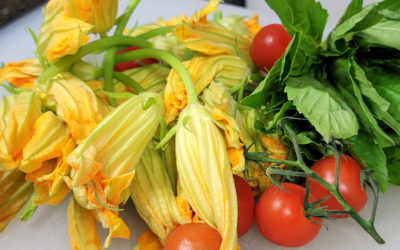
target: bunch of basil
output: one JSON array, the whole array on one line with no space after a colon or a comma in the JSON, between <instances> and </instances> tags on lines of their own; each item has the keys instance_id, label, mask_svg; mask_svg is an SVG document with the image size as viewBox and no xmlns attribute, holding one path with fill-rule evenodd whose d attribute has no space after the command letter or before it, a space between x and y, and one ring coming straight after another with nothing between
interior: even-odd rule
<instances>
[{"instance_id":1,"label":"bunch of basil","mask_svg":"<svg viewBox=\"0 0 400 250\"><path fill-rule=\"evenodd\" d=\"M241 102L246 105L259 108L263 114L255 124L257 129L263 133L272 133L281 119L290 115L298 118L300 113L306 120L294 119L290 121L297 134L297 141L302 147L303 154L310 160L316 160L324 154L322 144L337 141L345 144L347 149L368 169L373 170L381 191L385 191L389 182L400 186L400 0L387 0L363 7L363 0L352 0L341 18L326 40L321 42L328 15L321 5L313 0L266 0L267 4L277 13L286 29L293 38L283 56L277 61L266 77L251 94Z\"/></svg>"}]
</instances>

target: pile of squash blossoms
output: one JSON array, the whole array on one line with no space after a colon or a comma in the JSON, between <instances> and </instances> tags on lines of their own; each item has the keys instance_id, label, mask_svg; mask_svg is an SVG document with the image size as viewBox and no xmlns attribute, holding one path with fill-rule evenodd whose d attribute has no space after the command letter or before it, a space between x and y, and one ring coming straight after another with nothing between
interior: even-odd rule
<instances>
[{"instance_id":1,"label":"pile of squash blossoms","mask_svg":"<svg viewBox=\"0 0 400 250\"><path fill-rule=\"evenodd\" d=\"M239 17L209 21L206 15L216 10L219 0L213 0L190 17L178 16L166 22L160 19L155 23L126 30L125 25L139 1L132 0L122 16L116 19L117 1L74 0L50 0L44 11L44 19L37 36L33 34L37 47L36 58L6 64L0 71L0 81L11 94L2 98L0 105L0 209L0 231L4 230L7 225L27 203L20 217L25 220L31 217L38 206L44 204L57 205L71 192L67 213L70 242L73 249L102 249L96 227L97 221L110 230L103 247L108 247L113 237L130 238L129 228L118 215L121 206L131 199L150 229L142 234L137 243L137 249L161 249L171 231L179 225L194 221L207 223L218 231L222 238L221 249L237 249L237 202L233 174L243 177L252 186L255 196L271 185L263 166L245 162L245 150L267 152L277 159L287 158L288 150L275 135L259 135L254 128L257 110L240 105L244 87L250 80L250 74L256 71L249 53L252 37L260 29L256 16L247 21ZM156 58L158 62L120 72L114 71L114 64L142 58ZM103 54L102 64L88 63L86 55ZM117 55L115 51L134 45L142 48ZM105 33L116 26L112 36ZM99 34L101 38L96 39L88 34Z\"/></svg>"}]
</instances>

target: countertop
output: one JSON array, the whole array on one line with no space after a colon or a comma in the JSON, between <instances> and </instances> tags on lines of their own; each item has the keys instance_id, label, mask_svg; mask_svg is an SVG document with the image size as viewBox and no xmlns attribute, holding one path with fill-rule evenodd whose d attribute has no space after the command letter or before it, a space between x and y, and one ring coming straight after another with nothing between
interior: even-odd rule
<instances>
[{"instance_id":1,"label":"countertop","mask_svg":"<svg viewBox=\"0 0 400 250\"><path fill-rule=\"evenodd\" d=\"M386 193L381 196L376 218L376 229L387 242L383 245L379 245L351 219L325 220L319 234L316 239L306 246L297 249L325 250L342 249L361 249L365 250L380 249L400 249L400 237L398 237L398 228L400 224L400 188L390 185ZM15 218L4 231L0 235L0 249L24 250L28 248L32 250L62 250L70 249L66 213L68 198L58 206L40 206L31 220L24 223ZM10 62L32 57L35 46L29 32L24 28L28 27L37 32L42 19L41 9L37 8L23 17L9 23L0 29L0 62ZM206 3L205 1L185 0L143 0L139 5L130 21L129 26L153 22L159 17L167 19L176 15L184 13L190 15ZM131 250L135 244L137 237L145 230L146 226L136 213L130 202L120 214L131 230L132 235L129 240L113 239L110 250ZM287 248L274 245L263 238L254 223L252 229L238 241L242 250L275 249L279 250ZM250 17L256 12L260 14L260 23L265 24L279 22L278 18L268 7L252 10L221 4L220 8L225 15L234 13ZM332 29L339 16L351 0L343 0L331 1L328 5L328 0L321 1L331 15L326 29ZM368 217L371 206L370 201L360 214ZM128 0L121 0L119 13L127 4ZM107 231L99 227L101 237L104 241ZM1 95L6 93L2 88Z\"/></svg>"}]
</instances>

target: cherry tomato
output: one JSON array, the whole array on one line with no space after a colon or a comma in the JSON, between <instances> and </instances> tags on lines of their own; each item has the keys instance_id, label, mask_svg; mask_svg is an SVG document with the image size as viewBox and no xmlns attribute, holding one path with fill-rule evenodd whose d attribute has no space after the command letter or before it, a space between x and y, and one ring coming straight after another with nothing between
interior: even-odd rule
<instances>
[{"instance_id":1,"label":"cherry tomato","mask_svg":"<svg viewBox=\"0 0 400 250\"><path fill-rule=\"evenodd\" d=\"M119 63L115 65L114 66L114 70L120 72L122 72L129 69L141 67L143 65L147 65L152 64L157 62L157 60L152 58L144 58L144 59L128 61ZM121 51L117 51L116 54L119 54L130 51L140 49L139 47L135 46L131 46Z\"/></svg>"},{"instance_id":2,"label":"cherry tomato","mask_svg":"<svg viewBox=\"0 0 400 250\"><path fill-rule=\"evenodd\" d=\"M187 223L176 228L172 232L168 237L163 250L205 250L203 249L212 250L219 250L222 240L220 235L215 229L208 225L204 223Z\"/></svg>"},{"instance_id":3,"label":"cherry tomato","mask_svg":"<svg viewBox=\"0 0 400 250\"><path fill-rule=\"evenodd\" d=\"M360 176L361 168L354 159L347 155L340 155L339 182L339 191L347 203L358 212L365 206L367 199L366 191L361 187ZM336 161L334 156L328 156L330 157L325 157L315 162L311 168L314 171L327 182L333 184L335 180ZM329 195L331 193L318 183L311 179L310 186L310 191L317 199L321 199ZM330 197L329 199L321 203L321 206L327 206L327 210L343 210L343 207L339 203L336 198ZM332 216L335 217L349 217L346 215L341 215L339 216Z\"/></svg>"},{"instance_id":4,"label":"cherry tomato","mask_svg":"<svg viewBox=\"0 0 400 250\"><path fill-rule=\"evenodd\" d=\"M254 218L254 210L255 206L254 199L251 188L247 182L240 177L234 174L234 181L237 195L238 205L238 226L237 224L238 237L242 236L249 230L252 225Z\"/></svg>"},{"instance_id":5,"label":"cherry tomato","mask_svg":"<svg viewBox=\"0 0 400 250\"><path fill-rule=\"evenodd\" d=\"M263 193L257 203L256 208L256 222L259 229L265 238L276 244L289 247L295 247L302 246L313 240L321 229L321 219L312 217L311 220L318 222L312 222L305 217L304 213L303 204L305 189L298 185L291 183L282 183L281 185L287 192L281 190L276 186L272 186ZM317 201L311 194L308 201L312 202Z\"/></svg>"},{"instance_id":6,"label":"cherry tomato","mask_svg":"<svg viewBox=\"0 0 400 250\"><path fill-rule=\"evenodd\" d=\"M281 24L269 24L271 25L264 26L255 36L252 42L251 49L251 56L254 62L260 70L264 70L265 69L270 70L276 61L281 57L291 40L291 37Z\"/></svg>"}]
</instances>

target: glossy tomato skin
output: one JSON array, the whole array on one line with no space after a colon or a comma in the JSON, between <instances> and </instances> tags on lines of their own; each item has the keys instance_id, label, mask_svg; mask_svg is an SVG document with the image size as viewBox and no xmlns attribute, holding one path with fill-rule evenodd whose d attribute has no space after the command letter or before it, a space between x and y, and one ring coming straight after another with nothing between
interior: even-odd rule
<instances>
[{"instance_id":1,"label":"glossy tomato skin","mask_svg":"<svg viewBox=\"0 0 400 250\"><path fill-rule=\"evenodd\" d=\"M203 249L212 250L219 250L222 240L220 235L215 229L208 225L204 223L187 223L176 228L172 232L168 237L165 245L163 250L205 250Z\"/></svg>"},{"instance_id":2,"label":"glossy tomato skin","mask_svg":"<svg viewBox=\"0 0 400 250\"><path fill-rule=\"evenodd\" d=\"M120 72L122 72L129 69L141 67L143 65L147 65L158 62L156 60L152 58L143 58L145 59L127 61L119 63L115 65L114 66L114 70ZM117 55L120 54L130 51L140 49L140 47L135 46L131 46L123 50L119 51L116 52Z\"/></svg>"},{"instance_id":3,"label":"glossy tomato skin","mask_svg":"<svg viewBox=\"0 0 400 250\"><path fill-rule=\"evenodd\" d=\"M366 191L361 187L360 177L361 169L357 162L354 159L347 155L340 155L339 182L339 191L348 204L358 212L364 207L367 201L367 196ZM334 156L329 156L321 159L314 163L311 169L315 172L327 182L333 184L335 180L336 161ZM310 181L310 191L316 199L321 199L331 194L330 192L318 183L312 180ZM343 208L338 201L333 197L330 198L322 203L321 206L327 206L327 210L343 210ZM332 216L335 217L349 217L346 215L341 215L339 216Z\"/></svg>"},{"instance_id":4,"label":"glossy tomato skin","mask_svg":"<svg viewBox=\"0 0 400 250\"><path fill-rule=\"evenodd\" d=\"M255 36L252 42L251 49L251 56L254 62L260 70L264 70L265 69L270 70L276 61L281 57L291 40L291 37L281 24L269 24L271 25L264 26Z\"/></svg>"},{"instance_id":5,"label":"glossy tomato skin","mask_svg":"<svg viewBox=\"0 0 400 250\"><path fill-rule=\"evenodd\" d=\"M238 176L234 174L234 181L237 195L238 207L238 224L237 228L238 232L238 237L243 236L251 228L254 218L254 212L255 207L254 198L252 191L249 185L245 180Z\"/></svg>"},{"instance_id":6,"label":"glossy tomato skin","mask_svg":"<svg viewBox=\"0 0 400 250\"><path fill-rule=\"evenodd\" d=\"M261 196L256 205L256 222L259 230L265 238L274 243L282 246L293 247L297 247L305 245L314 239L320 230L322 224L320 223L322 220L318 218L312 218L313 221L319 221L317 222L312 222L305 217L304 213L303 204L305 189L298 185L291 183L282 183L281 185L287 192L281 190L275 185L267 189ZM310 194L309 199L310 202L314 202L316 199Z\"/></svg>"}]
</instances>

